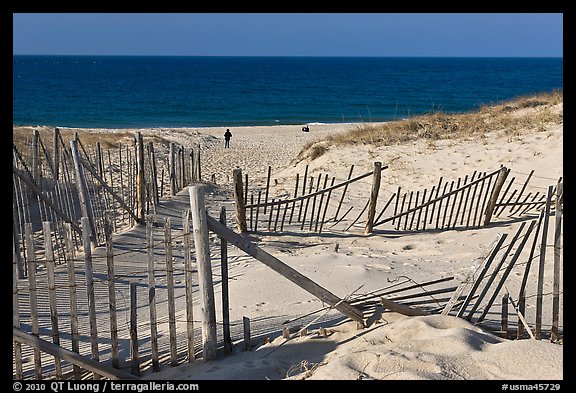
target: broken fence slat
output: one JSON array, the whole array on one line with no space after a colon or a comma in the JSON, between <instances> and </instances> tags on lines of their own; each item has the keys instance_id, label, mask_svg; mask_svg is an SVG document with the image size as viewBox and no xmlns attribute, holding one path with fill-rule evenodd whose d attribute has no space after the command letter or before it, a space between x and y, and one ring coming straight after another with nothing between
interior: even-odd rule
<instances>
[{"instance_id":1,"label":"broken fence slat","mask_svg":"<svg viewBox=\"0 0 576 393\"><path fill-rule=\"evenodd\" d=\"M385 298L381 298L381 302L384 307L394 312L409 316L422 316L429 315L429 313L425 311L411 307L407 306L401 304Z\"/></svg>"}]
</instances>

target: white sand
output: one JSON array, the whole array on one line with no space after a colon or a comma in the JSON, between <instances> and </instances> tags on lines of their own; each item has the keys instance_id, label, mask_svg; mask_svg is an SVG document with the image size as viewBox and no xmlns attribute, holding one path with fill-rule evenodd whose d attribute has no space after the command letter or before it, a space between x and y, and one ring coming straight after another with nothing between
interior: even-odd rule
<instances>
[{"instance_id":1,"label":"white sand","mask_svg":"<svg viewBox=\"0 0 576 393\"><path fill-rule=\"evenodd\" d=\"M338 321L326 326L327 336L320 335L317 326L304 337L294 336L288 340L279 335L282 320L322 308L320 301L259 262L232 248L229 252L230 268L234 278L230 283L231 320L237 323L244 316L254 319L270 318L278 320L268 341L260 331L252 352L243 352L241 342L235 343L234 354L219 354L216 360L171 368L146 376L151 379L362 379L398 379L409 380L460 379L563 380L563 346L544 340L507 340L486 332L461 318L437 315L410 317L388 311L375 314L367 328L357 331L355 323ZM474 170L491 172L502 164L512 169L512 173L527 174L534 169L531 186L545 189L563 175L563 126L553 126L509 138L494 132L490 137L467 140L422 141L386 147L358 146L333 149L315 160L292 165L292 161L305 144L327 135L355 128L355 124L311 125L309 134L302 132L300 126L248 127L230 127L233 134L230 150L223 147L223 133L229 127L167 130L140 130L145 135L160 132L162 136L187 146L202 141L205 180L214 173L218 184L229 186L233 167L238 166L254 181L264 182L268 165L272 166L272 177L279 185L272 189L277 195L285 191L282 186L310 165L310 174L327 173L345 178L351 165L355 165L355 174L371 171L374 160L389 166L382 174L382 193L389 196L399 186L408 191L433 187L441 176L448 180L472 174ZM514 234L521 223L506 221L502 224L476 230L454 230L404 234L376 233L368 237L355 230L354 236L281 235L260 236L260 246L338 296L345 297L362 286L361 293L381 288L404 276L420 283L452 275L461 280L476 258L484 254L499 233ZM548 275L544 292L551 293L552 285ZM362 206L367 199L358 197L357 204Z\"/></svg>"}]
</instances>

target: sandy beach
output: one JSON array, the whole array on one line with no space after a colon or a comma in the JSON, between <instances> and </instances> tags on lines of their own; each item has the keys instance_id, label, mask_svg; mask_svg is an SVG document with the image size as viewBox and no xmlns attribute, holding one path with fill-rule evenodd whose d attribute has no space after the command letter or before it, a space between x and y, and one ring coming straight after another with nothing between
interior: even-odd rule
<instances>
[{"instance_id":1,"label":"sandy beach","mask_svg":"<svg viewBox=\"0 0 576 393\"><path fill-rule=\"evenodd\" d=\"M169 368L146 375L147 379L222 380L252 379L369 380L560 380L564 378L563 345L545 340L501 338L459 317L442 315L406 316L377 306L363 330L334 310L327 310L321 331L315 323L306 336L292 335L289 339L283 338L279 329L269 332L255 332L253 350L244 352L241 343L236 343L232 354L219 353L217 360ZM376 160L388 167L383 171L380 190L384 202L399 186L408 191L432 187L441 178L454 179L480 171L490 172L504 165L520 178L534 171L530 186L541 193L563 176L563 123L550 122L510 135L497 129L487 135L456 139L422 140L385 146L363 144L329 147L323 155L315 159L294 160L305 146L330 136L356 129L362 124L309 124L310 132L302 132L302 125L282 126L118 130L69 130L94 133L120 133L140 131L144 137L158 135L187 147L201 144L204 180L214 177L218 186L230 193L232 169L239 167L255 183L263 183L270 164L273 196L289 193L294 177L308 165L310 177L326 173L345 179L352 164L357 174L371 171ZM377 290L404 278L418 283L454 275L457 283L464 278L474 261L487 252L498 234L514 234L521 222L503 217L494 225L478 229L392 233L384 230L365 236L359 230L349 234L327 231L321 234L273 233L254 236L259 246L340 297ZM253 319L296 318L324 307L321 301L232 246L229 250L230 268L235 278L230 281L230 316L232 321L241 321L244 316ZM513 111L509 115L528 119L544 109L538 107ZM515 293L522 270L515 270L511 275L517 279L508 284L511 293ZM228 128L232 131L231 148L224 148L224 132ZM366 201L364 196L351 194L352 202L361 207ZM550 272L546 272L545 293L552 292ZM547 110L562 114L562 103ZM544 302L549 305L552 297L546 296Z\"/></svg>"}]
</instances>

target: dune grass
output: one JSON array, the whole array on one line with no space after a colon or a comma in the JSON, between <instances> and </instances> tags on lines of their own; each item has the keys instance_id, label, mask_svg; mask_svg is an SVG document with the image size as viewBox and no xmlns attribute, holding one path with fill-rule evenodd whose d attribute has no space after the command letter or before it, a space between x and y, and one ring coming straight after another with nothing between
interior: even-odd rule
<instances>
[{"instance_id":1,"label":"dune grass","mask_svg":"<svg viewBox=\"0 0 576 393\"><path fill-rule=\"evenodd\" d=\"M92 130L88 130L80 134L80 139L83 145L90 146L95 146L98 141L103 149L112 149L127 145L134 140L134 131L108 132L103 132ZM54 127L35 127L23 126L21 127L13 127L13 142L18 149L22 148L25 144L29 144L32 138L34 130L38 130L40 137L44 144L48 143L51 144L54 136ZM145 143L152 142L155 144L169 144L169 140L158 135L152 136L145 135L144 138ZM66 143L74 138L75 131L68 129L60 128L60 134ZM47 148L53 148L50 144Z\"/></svg>"},{"instance_id":2,"label":"dune grass","mask_svg":"<svg viewBox=\"0 0 576 393\"><path fill-rule=\"evenodd\" d=\"M306 158L313 160L327 152L330 148L345 145L366 145L385 146L422 139L435 140L454 138L484 137L493 132L499 132L507 136L518 136L525 131L543 131L551 124L560 124L563 120L563 111L557 109L557 105L563 103L563 91L554 92L522 97L495 105L484 106L475 111L461 114L449 114L438 112L416 116L405 120L376 124L363 124L346 133L336 134L321 140L312 141L306 145L298 155L296 162Z\"/></svg>"}]
</instances>

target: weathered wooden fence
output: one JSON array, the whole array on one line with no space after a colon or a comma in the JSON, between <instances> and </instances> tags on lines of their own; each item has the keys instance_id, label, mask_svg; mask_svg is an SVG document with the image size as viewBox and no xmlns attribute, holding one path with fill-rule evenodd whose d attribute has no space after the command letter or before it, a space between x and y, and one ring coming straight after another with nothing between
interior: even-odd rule
<instances>
[{"instance_id":1,"label":"weathered wooden fence","mask_svg":"<svg viewBox=\"0 0 576 393\"><path fill-rule=\"evenodd\" d=\"M174 238L170 217L159 222L153 215L146 215L145 243L135 249L115 248L112 238L112 222L110 213L106 215L105 227L106 247L92 248L90 244L90 227L88 217L81 218L82 237L86 252L79 256L72 244L69 222L63 225L69 228L65 246L65 265L57 265L54 251L54 237L50 222L43 222L43 239L35 237L30 223L25 224L25 234L28 271L27 279L18 279L17 260L13 257L13 317L14 379L26 379L137 378L147 370L158 371L162 367L195 362L198 356L199 331L194 328L194 308L199 302L199 294L193 291L198 282L193 264L193 240L190 228L190 210L183 211L182 231L177 232L178 239ZM225 330L230 338L230 322L227 320ZM133 260L135 254L142 256L137 260ZM122 257L129 252L131 257Z\"/></svg>"},{"instance_id":2,"label":"weathered wooden fence","mask_svg":"<svg viewBox=\"0 0 576 393\"><path fill-rule=\"evenodd\" d=\"M428 193L428 189L402 193L400 186L387 202L383 209L382 214L390 205L394 205L394 211L390 216L378 221L373 225L379 227L387 223L392 225L397 230L417 231L431 229L476 228L488 225L494 218L499 216L508 209L508 217L514 216L518 217L542 208L546 202L546 195L540 195L540 191L525 193L534 171L530 172L520 190L516 189L509 192L514 183L515 177L508 180L509 169L503 166L499 169L488 173L475 171L470 177L466 176L449 182L440 177L437 185L433 186Z\"/></svg>"},{"instance_id":3,"label":"weathered wooden fence","mask_svg":"<svg viewBox=\"0 0 576 393\"><path fill-rule=\"evenodd\" d=\"M336 183L336 177L331 177L329 185L329 174L320 174L315 177L309 176L307 165L301 183L297 173L293 194L273 197L269 196L270 189L271 167L268 167L268 173L265 188L257 191L257 197L253 191L248 204L248 175L243 182L241 169L234 170L233 177L236 208L237 225L240 232L277 231L283 232L286 228L295 231L305 231L321 233L327 224L332 228L352 216L353 206L347 207L346 195L352 187L359 187L360 190L369 188L371 192L366 204L351 222L346 222L346 230L355 225L363 214L367 214L365 227L367 231L371 232L375 217L376 204L380 185L381 171L388 168L375 161L373 171L352 177L354 166L351 167L347 179ZM363 180L371 176L372 180L370 187Z\"/></svg>"},{"instance_id":4,"label":"weathered wooden fence","mask_svg":"<svg viewBox=\"0 0 576 393\"><path fill-rule=\"evenodd\" d=\"M451 314L491 328L510 338L546 338L556 342L563 336L561 307L563 295L561 276L563 185L559 181L557 186L548 188L545 205L537 221L523 222L507 245L507 235L499 235L489 253L475 261L468 275L456 286L443 286L455 277L443 277L419 284L407 277L380 290L341 299L227 227L225 209L217 220L208 215L198 187L190 187L191 209L182 212L182 231L173 236L170 217L159 223L152 215L146 215L145 235L146 243L131 251L140 253L141 258L122 260L126 245L114 252L111 214L105 214L105 247L91 248L89 219L81 218L81 236L86 252L78 258L72 240L71 224L66 222L65 265L56 264L53 231L49 222L43 222L43 239L34 235L30 222L24 226L28 271L27 279L18 279L17 257L13 255L13 374L16 379L35 378L136 378L143 372L195 361L201 352L204 360L213 360L220 343L225 353L231 352L233 340L240 342L250 350L250 320L231 321L228 312L228 246L237 247L320 299L328 306L364 326L366 308L377 302L388 309L409 315ZM214 284L212 277L216 259L220 261L220 280L222 300L222 323L216 321ZM220 237L219 254L210 250L208 230ZM285 338L290 336L290 325L295 319L282 325ZM550 236L550 220L554 210L554 234ZM306 334L310 323L296 331L297 335ZM553 251L552 268L546 257L547 250ZM501 317L501 325L495 328L496 315ZM513 306L512 318L509 314L508 304ZM552 292L543 291L551 283ZM221 326L221 341L216 337ZM518 321L513 332L514 317Z\"/></svg>"},{"instance_id":5,"label":"weathered wooden fence","mask_svg":"<svg viewBox=\"0 0 576 393\"><path fill-rule=\"evenodd\" d=\"M456 309L455 315L462 317L477 324L486 323L486 317L493 311L497 301L501 299L501 325L498 333L507 338L522 338L527 335L532 338L539 339L543 337L544 324L543 319L544 312L548 313L547 323L548 331L547 336L552 341L558 341L560 334L559 328L561 315L560 308L563 293L561 279L561 251L563 199L563 182L558 182L555 194L552 186L548 187L544 207L537 220L531 220L526 228L527 222L523 221L506 246L507 234L500 235L489 253L480 263L473 265L468 275L455 292L450 302L441 313L448 314ZM517 319L515 335L509 331L509 304L513 306L512 315ZM555 223L553 232L549 231L549 223L552 210L554 210ZM552 286L551 293L544 294L545 283ZM551 300L546 310L542 300L546 297ZM468 293L462 301L456 300L468 288ZM545 257L550 254L552 248L553 262ZM553 244L550 248L549 238L553 238ZM554 206L552 200L556 196Z\"/></svg>"},{"instance_id":6,"label":"weathered wooden fence","mask_svg":"<svg viewBox=\"0 0 576 393\"><path fill-rule=\"evenodd\" d=\"M249 196L248 175L243 182L240 169L234 171L235 198L238 229L242 232L248 231L252 232L265 231L271 232L302 231L321 233L327 224L333 231L347 231L360 225L367 235L375 230L417 231L479 228L487 225L506 212L508 217L520 217L542 209L546 202L546 195L538 191L527 192L534 171L530 172L519 189L514 187L515 177L507 178L511 170L503 166L491 172L476 171L469 176L448 181L441 177L435 186L426 189L403 192L401 186L392 194L380 189L381 179L381 170L389 167L376 163L373 171L352 178L353 165L347 179L336 184L336 177L332 177L328 186L329 175L308 176L308 165L300 183L300 174L296 175L293 195L270 196L271 167L268 167L266 186ZM361 189L353 194L365 198L366 202L361 208L351 205L347 207L347 190L355 186ZM359 181L372 175L371 186ZM351 214L356 207L357 213Z\"/></svg>"},{"instance_id":7,"label":"weathered wooden fence","mask_svg":"<svg viewBox=\"0 0 576 393\"><path fill-rule=\"evenodd\" d=\"M19 145L13 144L13 234L15 251L19 259L18 266L20 278L26 275L26 259L24 235L24 224L31 223L34 232L41 236L42 222L52 222L52 230L57 234L55 248L59 264L63 261L64 223L69 223L73 232L72 240L77 248L81 248L79 220L83 216L89 218L91 243L104 244L104 211L110 211L114 232L130 227L135 223L143 223L145 214L153 213L162 198L173 196L191 182L201 180L199 149L187 151L181 146L171 143L166 146L155 146L151 141L145 144L141 133L136 133L130 145L122 145L104 150L98 141L95 146L84 146L77 133L71 141L65 141L58 128L54 128L52 143L45 143L36 130L31 139ZM155 149L168 149L167 154L157 155Z\"/></svg>"}]
</instances>

